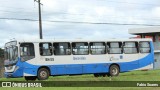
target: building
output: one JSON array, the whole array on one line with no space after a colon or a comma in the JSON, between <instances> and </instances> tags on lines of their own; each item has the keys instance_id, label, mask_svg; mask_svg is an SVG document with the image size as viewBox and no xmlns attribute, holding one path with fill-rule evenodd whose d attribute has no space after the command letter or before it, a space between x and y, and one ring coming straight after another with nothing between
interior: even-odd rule
<instances>
[{"instance_id":1,"label":"building","mask_svg":"<svg viewBox=\"0 0 160 90\"><path fill-rule=\"evenodd\" d=\"M145 38L152 38L153 39L154 47L155 51L154 49L155 58L154 56L155 60L154 65L154 69L160 69L160 27L149 27L147 28L139 28L129 29L129 31L128 32L133 35L139 35L136 37Z\"/></svg>"}]
</instances>

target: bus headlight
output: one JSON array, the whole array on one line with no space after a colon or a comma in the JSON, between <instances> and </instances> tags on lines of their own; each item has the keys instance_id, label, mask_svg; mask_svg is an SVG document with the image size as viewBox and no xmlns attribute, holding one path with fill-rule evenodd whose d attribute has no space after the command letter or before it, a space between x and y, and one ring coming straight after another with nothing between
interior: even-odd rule
<instances>
[{"instance_id":1,"label":"bus headlight","mask_svg":"<svg viewBox=\"0 0 160 90\"><path fill-rule=\"evenodd\" d=\"M8 70L12 70L13 68L13 66L9 66L5 68Z\"/></svg>"}]
</instances>

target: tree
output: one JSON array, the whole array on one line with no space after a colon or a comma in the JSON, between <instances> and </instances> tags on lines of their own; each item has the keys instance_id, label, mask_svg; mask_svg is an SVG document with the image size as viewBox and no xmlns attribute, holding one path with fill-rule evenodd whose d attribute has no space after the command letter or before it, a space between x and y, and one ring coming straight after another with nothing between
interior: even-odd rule
<instances>
[{"instance_id":1,"label":"tree","mask_svg":"<svg viewBox=\"0 0 160 90\"><path fill-rule=\"evenodd\" d=\"M3 63L4 55L4 49L0 48L0 78L3 77L4 69L4 64L3 66L4 61Z\"/></svg>"},{"instance_id":2,"label":"tree","mask_svg":"<svg viewBox=\"0 0 160 90\"><path fill-rule=\"evenodd\" d=\"M3 59L4 55L4 49L0 48L0 57L2 57Z\"/></svg>"}]
</instances>

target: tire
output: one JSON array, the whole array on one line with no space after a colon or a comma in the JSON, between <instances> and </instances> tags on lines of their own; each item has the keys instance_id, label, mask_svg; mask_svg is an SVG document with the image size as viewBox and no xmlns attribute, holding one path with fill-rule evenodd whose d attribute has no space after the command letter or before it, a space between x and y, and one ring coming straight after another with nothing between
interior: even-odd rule
<instances>
[{"instance_id":1,"label":"tire","mask_svg":"<svg viewBox=\"0 0 160 90\"><path fill-rule=\"evenodd\" d=\"M118 76L120 71L119 67L117 65L113 65L111 66L110 67L109 72L109 76L113 76L111 77L115 76Z\"/></svg>"},{"instance_id":2,"label":"tire","mask_svg":"<svg viewBox=\"0 0 160 90\"><path fill-rule=\"evenodd\" d=\"M45 80L49 78L49 70L45 68L40 68L38 71L38 75L37 76L38 80Z\"/></svg>"},{"instance_id":3,"label":"tire","mask_svg":"<svg viewBox=\"0 0 160 90\"><path fill-rule=\"evenodd\" d=\"M24 77L26 81L34 81L38 78L35 76L26 76Z\"/></svg>"}]
</instances>

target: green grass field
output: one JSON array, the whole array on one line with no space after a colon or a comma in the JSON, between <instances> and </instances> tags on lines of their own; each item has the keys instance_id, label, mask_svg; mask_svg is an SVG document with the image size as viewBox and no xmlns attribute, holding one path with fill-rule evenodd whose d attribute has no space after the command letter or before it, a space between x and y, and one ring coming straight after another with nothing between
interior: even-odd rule
<instances>
[{"instance_id":1,"label":"green grass field","mask_svg":"<svg viewBox=\"0 0 160 90\"><path fill-rule=\"evenodd\" d=\"M70 76L66 75L68 76L56 76L52 77L52 76L47 80L45 81L160 81L160 70L153 70L149 71L136 71L121 73L120 74L118 77L99 77L97 78L92 75L93 74L85 75ZM25 89L28 90L33 90L31 89L38 90L47 90L51 89L66 90L95 90L100 89L107 90L105 89L112 90L160 90L160 88L150 87L144 87L146 88L138 87L133 87L135 88L127 87L52 87L54 88L48 87L45 87L41 88L23 88L25 90ZM25 81L24 78L1 78L0 81ZM3 90L20 90L21 88L3 88ZM2 89L1 87L0 89Z\"/></svg>"}]
</instances>

